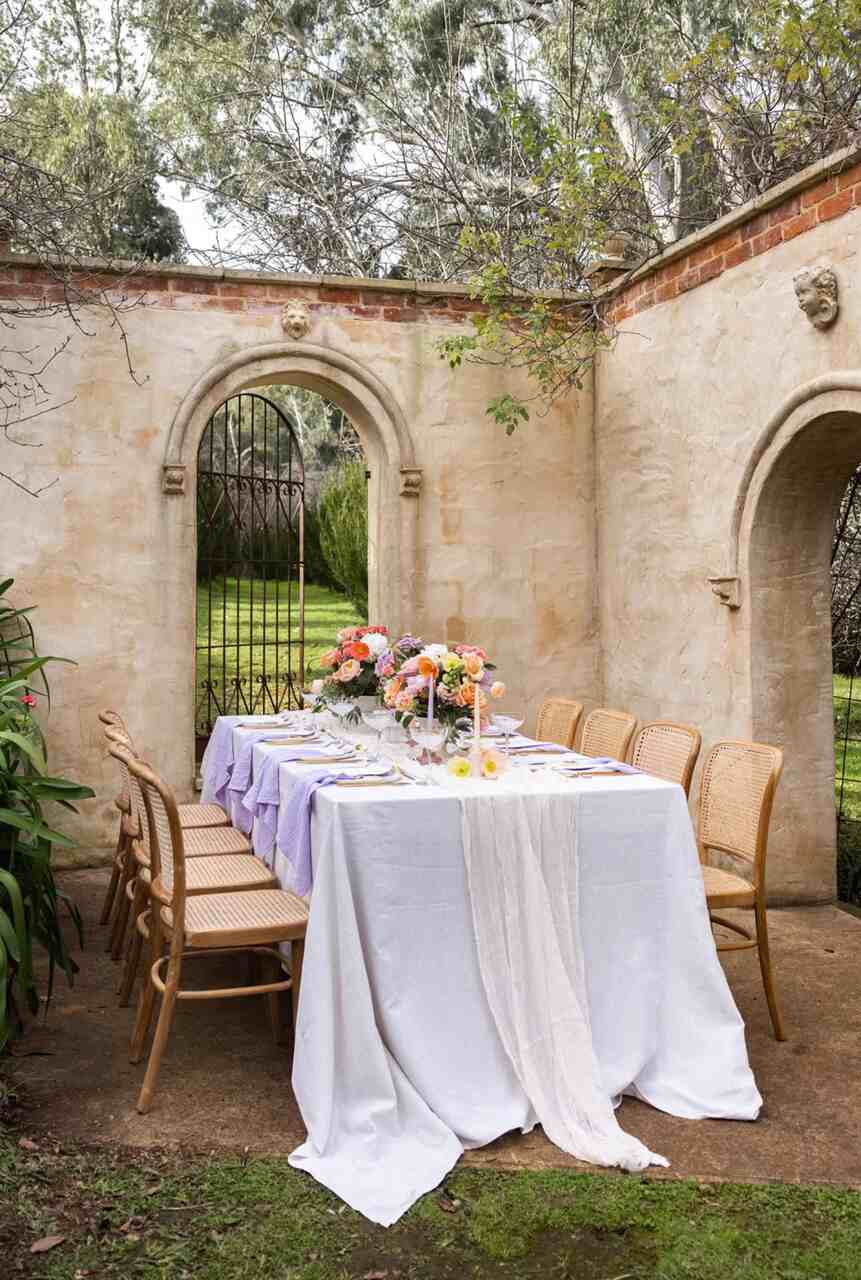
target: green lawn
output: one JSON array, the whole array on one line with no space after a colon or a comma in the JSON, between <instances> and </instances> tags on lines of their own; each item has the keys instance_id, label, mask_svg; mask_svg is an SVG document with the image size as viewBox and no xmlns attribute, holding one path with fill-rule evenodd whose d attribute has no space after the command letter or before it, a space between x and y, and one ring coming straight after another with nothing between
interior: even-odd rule
<instances>
[{"instance_id":1,"label":"green lawn","mask_svg":"<svg viewBox=\"0 0 861 1280\"><path fill-rule=\"evenodd\" d=\"M214 582L212 588L197 586L197 645L205 644L211 614L213 638L220 647L212 655L212 673L220 688L236 679L245 680L247 689L254 687L250 677L264 671L270 676L279 675L279 684L283 684L289 667L297 683L303 683L309 669L316 667L319 656L333 645L338 629L364 621L345 597L327 588L311 585L305 587L305 673L299 671L299 631L298 584L293 583L289 594L286 583L264 582L259 579L229 579ZM197 685L199 690L207 676L207 659L198 652ZM293 643L292 653L287 643L289 637Z\"/></svg>"},{"instance_id":2,"label":"green lawn","mask_svg":"<svg viewBox=\"0 0 861 1280\"><path fill-rule=\"evenodd\" d=\"M389 1230L373 1226L283 1159L180 1156L159 1151L129 1152L104 1147L70 1148L39 1140L36 1151L21 1151L12 1137L0 1140L0 1235L9 1276L22 1273L51 1280L115 1277L119 1280L427 1280L553 1280L808 1280L856 1280L861 1274L861 1195L849 1190L787 1186L704 1185L613 1174L595 1175L563 1171L537 1172L457 1171ZM31 1244L58 1235L63 1241L44 1255L30 1255Z\"/></svg>"}]
</instances>

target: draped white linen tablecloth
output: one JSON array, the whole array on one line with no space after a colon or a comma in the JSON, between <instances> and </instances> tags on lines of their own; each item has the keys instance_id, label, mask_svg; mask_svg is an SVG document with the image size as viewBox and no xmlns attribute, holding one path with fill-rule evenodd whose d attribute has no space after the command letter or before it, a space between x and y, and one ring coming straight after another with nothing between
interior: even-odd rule
<instances>
[{"instance_id":1,"label":"draped white linen tablecloth","mask_svg":"<svg viewBox=\"0 0 861 1280\"><path fill-rule=\"evenodd\" d=\"M482 980L465 863L463 806L494 794L557 795L572 807L576 845L565 852L577 865L576 932L581 950L593 1047L602 1088L609 1099L627 1092L679 1117L755 1119L762 1103L748 1063L743 1027L714 948L688 808L681 788L644 775L567 780L545 772L512 771L496 783L451 780L441 787L326 788L315 795L312 828L314 880L302 983L292 1082L309 1137L289 1158L374 1221L389 1225L446 1174L464 1149L483 1145L512 1129L528 1130L538 1121L500 1038ZM304 766L285 764L280 767L281 805ZM276 848L273 867L282 884L290 888L290 864Z\"/></svg>"}]
</instances>

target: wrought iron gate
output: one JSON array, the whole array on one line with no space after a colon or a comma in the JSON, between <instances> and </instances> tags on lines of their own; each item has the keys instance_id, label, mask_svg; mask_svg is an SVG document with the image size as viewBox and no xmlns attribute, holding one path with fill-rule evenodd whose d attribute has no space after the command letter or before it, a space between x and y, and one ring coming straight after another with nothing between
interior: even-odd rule
<instances>
[{"instance_id":1,"label":"wrought iron gate","mask_svg":"<svg viewBox=\"0 0 861 1280\"><path fill-rule=\"evenodd\" d=\"M304 475L301 451L290 421L275 403L258 394L245 392L226 401L211 417L199 444L197 470L197 551L196 748L199 761L218 714L261 714L300 705L304 664Z\"/></svg>"}]
</instances>

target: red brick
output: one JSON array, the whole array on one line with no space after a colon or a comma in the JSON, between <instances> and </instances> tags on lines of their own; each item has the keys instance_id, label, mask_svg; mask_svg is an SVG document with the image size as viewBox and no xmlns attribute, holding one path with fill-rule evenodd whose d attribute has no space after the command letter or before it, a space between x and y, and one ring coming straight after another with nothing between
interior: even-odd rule
<instances>
[{"instance_id":1,"label":"red brick","mask_svg":"<svg viewBox=\"0 0 861 1280\"><path fill-rule=\"evenodd\" d=\"M296 300L305 302L315 300L319 297L319 289L313 286L299 286L291 284L269 284L267 288L269 298L275 301L286 302Z\"/></svg>"},{"instance_id":2,"label":"red brick","mask_svg":"<svg viewBox=\"0 0 861 1280\"><path fill-rule=\"evenodd\" d=\"M452 321L457 317L449 310L437 307L437 308L421 311L421 318L442 321Z\"/></svg>"},{"instance_id":3,"label":"red brick","mask_svg":"<svg viewBox=\"0 0 861 1280\"><path fill-rule=\"evenodd\" d=\"M350 313L358 317L367 319L380 318L381 312L381 308L358 305L350 305L346 307Z\"/></svg>"},{"instance_id":4,"label":"red brick","mask_svg":"<svg viewBox=\"0 0 861 1280\"><path fill-rule=\"evenodd\" d=\"M840 191L856 185L861 179L861 162L853 166L837 177L837 190Z\"/></svg>"},{"instance_id":5,"label":"red brick","mask_svg":"<svg viewBox=\"0 0 861 1280\"><path fill-rule=\"evenodd\" d=\"M332 303L355 304L359 304L360 300L359 290L336 287L329 287L324 285L321 294L321 299L326 302Z\"/></svg>"},{"instance_id":6,"label":"red brick","mask_svg":"<svg viewBox=\"0 0 861 1280\"><path fill-rule=\"evenodd\" d=\"M20 299L39 300L42 296L44 284L15 284L3 285L0 293L4 299L11 300Z\"/></svg>"},{"instance_id":7,"label":"red brick","mask_svg":"<svg viewBox=\"0 0 861 1280\"><path fill-rule=\"evenodd\" d=\"M699 268L699 277L700 283L704 283L721 275L724 269L724 256L719 256L710 260Z\"/></svg>"},{"instance_id":8,"label":"red brick","mask_svg":"<svg viewBox=\"0 0 861 1280\"><path fill-rule=\"evenodd\" d=\"M818 222L826 221L842 215L854 207L853 190L845 190L830 197L817 206Z\"/></svg>"},{"instance_id":9,"label":"red brick","mask_svg":"<svg viewBox=\"0 0 861 1280\"><path fill-rule=\"evenodd\" d=\"M718 257L740 244L741 240L741 234L738 228L725 233L713 241L711 246L712 250L712 257Z\"/></svg>"},{"instance_id":10,"label":"red brick","mask_svg":"<svg viewBox=\"0 0 861 1280\"><path fill-rule=\"evenodd\" d=\"M633 303L633 314L637 314L651 308L655 302L655 295L654 290L643 294Z\"/></svg>"},{"instance_id":11,"label":"red brick","mask_svg":"<svg viewBox=\"0 0 861 1280\"><path fill-rule=\"evenodd\" d=\"M245 310L245 302L240 298L202 297L194 294L192 305L193 309L199 309L216 310L226 312L241 312Z\"/></svg>"},{"instance_id":12,"label":"red brick","mask_svg":"<svg viewBox=\"0 0 861 1280\"><path fill-rule=\"evenodd\" d=\"M67 303L67 293L65 288L61 284L47 285L42 289L41 294L42 301L48 304Z\"/></svg>"},{"instance_id":13,"label":"red brick","mask_svg":"<svg viewBox=\"0 0 861 1280\"><path fill-rule=\"evenodd\" d=\"M725 268L730 269L738 265L752 256L751 241L744 241L733 248L727 251L724 257Z\"/></svg>"},{"instance_id":14,"label":"red brick","mask_svg":"<svg viewBox=\"0 0 861 1280\"><path fill-rule=\"evenodd\" d=\"M4 268L0 270L0 285L18 282L19 274L16 269Z\"/></svg>"},{"instance_id":15,"label":"red brick","mask_svg":"<svg viewBox=\"0 0 861 1280\"><path fill-rule=\"evenodd\" d=\"M770 224L768 211L754 217L740 228L740 234L741 240L751 240L760 235L767 230Z\"/></svg>"},{"instance_id":16,"label":"red brick","mask_svg":"<svg viewBox=\"0 0 861 1280\"><path fill-rule=\"evenodd\" d=\"M661 303L671 300L678 295L678 285L676 281L671 281L658 287L655 294L656 302Z\"/></svg>"},{"instance_id":17,"label":"red brick","mask_svg":"<svg viewBox=\"0 0 861 1280\"><path fill-rule=\"evenodd\" d=\"M795 216L800 212L800 196L795 196L790 199L783 201L769 212L769 226L777 226Z\"/></svg>"},{"instance_id":18,"label":"red brick","mask_svg":"<svg viewBox=\"0 0 861 1280\"><path fill-rule=\"evenodd\" d=\"M384 320L400 322L413 322L417 319L419 314L417 308L400 306L401 307L383 307L382 315Z\"/></svg>"},{"instance_id":19,"label":"red brick","mask_svg":"<svg viewBox=\"0 0 861 1280\"><path fill-rule=\"evenodd\" d=\"M400 307L404 305L405 294L398 292L392 292L373 290L362 290L360 296L353 300L364 305L375 306L382 306L390 308Z\"/></svg>"},{"instance_id":20,"label":"red brick","mask_svg":"<svg viewBox=\"0 0 861 1280\"><path fill-rule=\"evenodd\" d=\"M768 251L780 244L782 240L782 230L780 226L770 228L755 238L752 242L752 251L754 255L758 255Z\"/></svg>"},{"instance_id":21,"label":"red brick","mask_svg":"<svg viewBox=\"0 0 861 1280\"><path fill-rule=\"evenodd\" d=\"M713 258L715 255L713 243L709 243L692 252L688 256L689 269L693 269L699 267Z\"/></svg>"},{"instance_id":22,"label":"red brick","mask_svg":"<svg viewBox=\"0 0 861 1280\"><path fill-rule=\"evenodd\" d=\"M699 272L695 270L691 270L680 277L677 283L678 292L682 293L696 287L700 283Z\"/></svg>"},{"instance_id":23,"label":"red brick","mask_svg":"<svg viewBox=\"0 0 861 1280\"><path fill-rule=\"evenodd\" d=\"M816 224L817 212L815 208L809 208L783 225L783 240L787 241L807 231Z\"/></svg>"},{"instance_id":24,"label":"red brick","mask_svg":"<svg viewBox=\"0 0 861 1280\"><path fill-rule=\"evenodd\" d=\"M827 179L802 194L800 203L802 209L808 208L817 204L826 197L836 191L836 179Z\"/></svg>"},{"instance_id":25,"label":"red brick","mask_svg":"<svg viewBox=\"0 0 861 1280\"><path fill-rule=\"evenodd\" d=\"M137 274L118 278L113 286L128 292L147 292L168 291L169 283L165 277Z\"/></svg>"},{"instance_id":26,"label":"red brick","mask_svg":"<svg viewBox=\"0 0 861 1280\"><path fill-rule=\"evenodd\" d=\"M447 298L448 305L453 311L464 312L469 312L483 310L487 309L485 305L469 297L454 295Z\"/></svg>"},{"instance_id":27,"label":"red brick","mask_svg":"<svg viewBox=\"0 0 861 1280\"><path fill-rule=\"evenodd\" d=\"M226 281L218 284L217 293L219 297L235 297L250 299L255 298L268 299L268 286L264 284L253 283L241 281Z\"/></svg>"},{"instance_id":28,"label":"red brick","mask_svg":"<svg viewBox=\"0 0 861 1280\"><path fill-rule=\"evenodd\" d=\"M216 281L179 276L171 278L169 283L170 291L198 295L216 295L219 287Z\"/></svg>"}]
</instances>

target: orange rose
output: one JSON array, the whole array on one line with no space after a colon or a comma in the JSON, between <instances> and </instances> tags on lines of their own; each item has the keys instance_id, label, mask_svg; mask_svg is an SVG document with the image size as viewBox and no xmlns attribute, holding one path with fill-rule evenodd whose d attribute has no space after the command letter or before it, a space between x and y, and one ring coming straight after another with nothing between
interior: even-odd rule
<instances>
[{"instance_id":1,"label":"orange rose","mask_svg":"<svg viewBox=\"0 0 861 1280\"><path fill-rule=\"evenodd\" d=\"M504 683L500 681L495 681L490 688L490 696L495 699L503 697L506 691L506 687Z\"/></svg>"},{"instance_id":2,"label":"orange rose","mask_svg":"<svg viewBox=\"0 0 861 1280\"><path fill-rule=\"evenodd\" d=\"M464 668L467 674L474 680L478 680L482 677L484 668L483 660L476 653L470 653L463 656Z\"/></svg>"},{"instance_id":3,"label":"orange rose","mask_svg":"<svg viewBox=\"0 0 861 1280\"><path fill-rule=\"evenodd\" d=\"M340 661L340 655L338 650L333 650L323 654L319 660L321 666L326 667L334 667L338 665Z\"/></svg>"},{"instance_id":4,"label":"orange rose","mask_svg":"<svg viewBox=\"0 0 861 1280\"><path fill-rule=\"evenodd\" d=\"M483 691L475 684L471 682L465 682L460 688L458 698L458 705L474 707L476 693L478 696L480 710L484 710L487 705L487 699Z\"/></svg>"},{"instance_id":5,"label":"orange rose","mask_svg":"<svg viewBox=\"0 0 861 1280\"><path fill-rule=\"evenodd\" d=\"M429 658L425 656L421 656L418 660L418 675L425 677L437 677L438 669L435 663Z\"/></svg>"}]
</instances>

